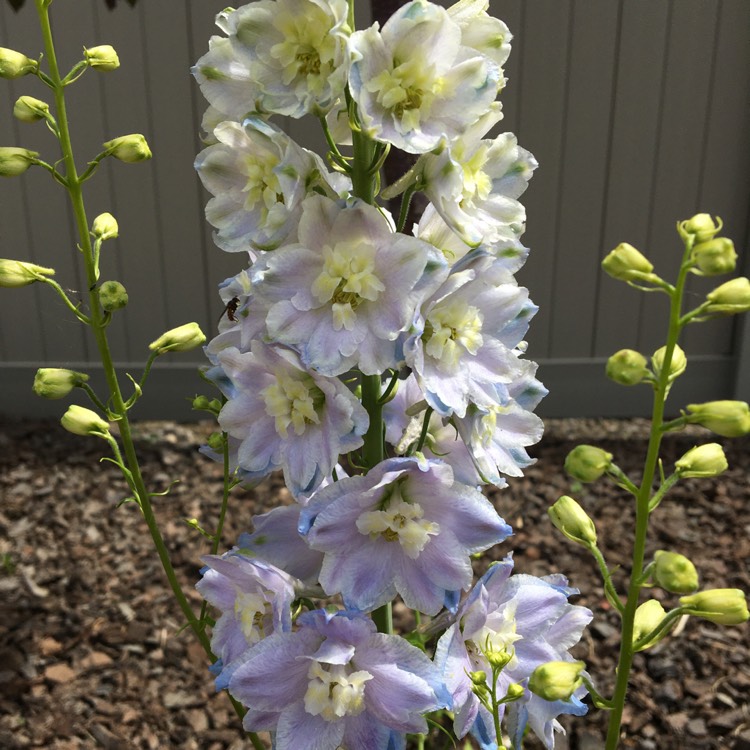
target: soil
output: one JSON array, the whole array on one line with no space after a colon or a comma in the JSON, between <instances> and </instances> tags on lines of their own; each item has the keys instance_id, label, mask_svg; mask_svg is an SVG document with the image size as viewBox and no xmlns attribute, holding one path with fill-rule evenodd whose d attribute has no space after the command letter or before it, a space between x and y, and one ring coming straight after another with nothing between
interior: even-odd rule
<instances>
[{"instance_id":1,"label":"soil","mask_svg":"<svg viewBox=\"0 0 750 750\"><path fill-rule=\"evenodd\" d=\"M225 694L215 694L204 653L186 630L135 504L117 505L128 494L115 466L100 459L103 443L70 435L51 422L0 422L0 749L43 747L70 750L75 748L223 750L249 747ZM691 617L676 634L636 658L622 747L646 750L750 749L750 649L747 626L723 627ZM598 574L588 554L559 535L546 518L546 507L572 488L561 467L568 451L578 442L592 442L614 453L616 462L636 478L645 453L646 426L643 421L550 420L545 438L534 452L539 461L507 489L490 493L500 512L514 527L515 570L539 575L563 571L582 592L576 601L594 609L596 617L577 649L604 694L610 690L618 641L615 618L604 597ZM750 438L724 442L731 469L716 479L682 481L655 514L648 553L663 547L689 555L699 568L703 587L735 587L750 591L750 488L746 471ZM210 528L220 507L221 469L195 452L211 430L208 424L159 423L137 424L139 450L150 487L159 492L179 478L167 496L155 498L155 507L176 569L197 609L202 601L193 588L207 543L184 519L195 518ZM628 568L627 549L633 523L632 503L622 491L601 482L573 490L597 523L601 544L621 586ZM291 499L276 475L256 490L236 490L224 537L227 547L251 524L251 515ZM587 718L565 722L569 733L557 741L557 749L596 750L601 747L605 713L592 708ZM667 438L663 455L667 466L695 443L716 440L697 428ZM508 552L508 542L477 562L477 570ZM671 603L675 599L654 588L652 595ZM427 747L451 747L443 738ZM527 750L540 747L529 740Z\"/></svg>"}]
</instances>

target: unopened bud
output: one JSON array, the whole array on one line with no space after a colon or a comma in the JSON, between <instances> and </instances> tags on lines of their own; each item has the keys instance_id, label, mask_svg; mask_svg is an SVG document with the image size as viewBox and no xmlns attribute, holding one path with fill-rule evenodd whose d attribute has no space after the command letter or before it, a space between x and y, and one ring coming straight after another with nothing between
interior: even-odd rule
<instances>
[{"instance_id":1,"label":"unopened bud","mask_svg":"<svg viewBox=\"0 0 750 750\"><path fill-rule=\"evenodd\" d=\"M479 671L470 672L469 677L473 685L486 685L487 680L485 672L481 670L477 670Z\"/></svg>"},{"instance_id":2,"label":"unopened bud","mask_svg":"<svg viewBox=\"0 0 750 750\"><path fill-rule=\"evenodd\" d=\"M628 281L652 281L658 278L652 273L653 265L634 247L627 243L621 243L602 260L602 268L609 275L617 280Z\"/></svg>"},{"instance_id":3,"label":"unopened bud","mask_svg":"<svg viewBox=\"0 0 750 750\"><path fill-rule=\"evenodd\" d=\"M706 242L712 239L721 229L723 224L720 218L716 216L716 223L708 213L699 213L687 220L682 222L678 225L682 233L688 235L692 234L695 238L695 244Z\"/></svg>"},{"instance_id":4,"label":"unopened bud","mask_svg":"<svg viewBox=\"0 0 750 750\"><path fill-rule=\"evenodd\" d=\"M577 501L568 496L561 496L548 510L548 514L553 524L557 528L570 540L585 546L595 545L597 541L596 529L594 523Z\"/></svg>"},{"instance_id":5,"label":"unopened bud","mask_svg":"<svg viewBox=\"0 0 750 750\"><path fill-rule=\"evenodd\" d=\"M613 455L595 446L587 445L578 445L570 452L565 460L564 469L571 477L581 482L588 483L599 479L609 468L613 459Z\"/></svg>"},{"instance_id":6,"label":"unopened bud","mask_svg":"<svg viewBox=\"0 0 750 750\"><path fill-rule=\"evenodd\" d=\"M737 256L734 245L731 239L724 237L719 237L699 244L694 247L691 256L698 270L705 276L714 276L733 272L736 265Z\"/></svg>"},{"instance_id":7,"label":"unopened bud","mask_svg":"<svg viewBox=\"0 0 750 750\"><path fill-rule=\"evenodd\" d=\"M687 409L690 413L687 417L688 422L701 425L715 433L724 437L739 437L750 433L750 408L746 402L726 400L687 405Z\"/></svg>"},{"instance_id":8,"label":"unopened bud","mask_svg":"<svg viewBox=\"0 0 750 750\"><path fill-rule=\"evenodd\" d=\"M655 562L651 575L653 582L670 593L683 594L688 594L696 590L699 584L698 573L692 562L686 557L678 553L662 550L657 550L654 555Z\"/></svg>"},{"instance_id":9,"label":"unopened bud","mask_svg":"<svg viewBox=\"0 0 750 750\"><path fill-rule=\"evenodd\" d=\"M672 382L685 371L687 364L687 359L685 353L679 345L675 345L673 351L669 367L668 382ZM666 350L666 345L657 350L652 357L652 362L656 376L659 377L663 369Z\"/></svg>"},{"instance_id":10,"label":"unopened bud","mask_svg":"<svg viewBox=\"0 0 750 750\"><path fill-rule=\"evenodd\" d=\"M9 259L0 259L0 288L15 288L22 287L41 280L48 276L53 276L55 273L54 269L42 267L35 264Z\"/></svg>"},{"instance_id":11,"label":"unopened bud","mask_svg":"<svg viewBox=\"0 0 750 750\"><path fill-rule=\"evenodd\" d=\"M120 65L119 59L117 53L111 45L102 45L87 49L84 47L84 55L88 65L92 68L103 71L109 71L117 69Z\"/></svg>"},{"instance_id":12,"label":"unopened bud","mask_svg":"<svg viewBox=\"0 0 750 750\"><path fill-rule=\"evenodd\" d=\"M569 700L578 687L582 685L581 673L585 667L585 663L581 661L566 662L562 661L551 661L537 667L532 673L528 682L528 689L543 699L548 701Z\"/></svg>"},{"instance_id":13,"label":"unopened bud","mask_svg":"<svg viewBox=\"0 0 750 750\"><path fill-rule=\"evenodd\" d=\"M71 405L61 419L62 426L69 432L80 435L101 435L109 432L109 424L97 414L91 410L77 405Z\"/></svg>"},{"instance_id":14,"label":"unopened bud","mask_svg":"<svg viewBox=\"0 0 750 750\"><path fill-rule=\"evenodd\" d=\"M734 625L746 622L749 618L748 608L744 592L738 589L727 589L706 590L701 592L680 598L680 604L688 609L687 613L696 616L724 625Z\"/></svg>"},{"instance_id":15,"label":"unopened bud","mask_svg":"<svg viewBox=\"0 0 750 750\"><path fill-rule=\"evenodd\" d=\"M224 451L225 441L225 437L223 433L219 432L214 432L208 437L207 442L208 446L214 451L218 453Z\"/></svg>"},{"instance_id":16,"label":"unopened bud","mask_svg":"<svg viewBox=\"0 0 750 750\"><path fill-rule=\"evenodd\" d=\"M647 359L640 353L631 349L622 349L609 357L606 366L606 374L610 379L619 384L629 386L638 384L644 380L650 373L647 366Z\"/></svg>"},{"instance_id":17,"label":"unopened bud","mask_svg":"<svg viewBox=\"0 0 750 750\"><path fill-rule=\"evenodd\" d=\"M118 237L119 231L118 223L110 213L103 213L96 217L92 225L92 234L97 238L104 240L112 239Z\"/></svg>"},{"instance_id":18,"label":"unopened bud","mask_svg":"<svg viewBox=\"0 0 750 750\"><path fill-rule=\"evenodd\" d=\"M736 314L750 310L750 280L745 277L739 277L726 282L715 289L706 296L710 304L705 312L712 314Z\"/></svg>"},{"instance_id":19,"label":"unopened bud","mask_svg":"<svg viewBox=\"0 0 750 750\"><path fill-rule=\"evenodd\" d=\"M636 609L634 622L633 635L633 644L655 630L666 616L666 612L660 602L654 599L645 602ZM656 637L641 645L638 650L644 650L656 644L666 633Z\"/></svg>"},{"instance_id":20,"label":"unopened bud","mask_svg":"<svg viewBox=\"0 0 750 750\"><path fill-rule=\"evenodd\" d=\"M37 71L38 67L37 61L30 59L26 55L10 49L0 47L0 77L8 79L15 79Z\"/></svg>"},{"instance_id":21,"label":"unopened bud","mask_svg":"<svg viewBox=\"0 0 750 750\"><path fill-rule=\"evenodd\" d=\"M49 114L49 105L45 102L30 96L21 96L14 104L13 114L15 118L22 122L29 123L33 123L45 119Z\"/></svg>"},{"instance_id":22,"label":"unopened bud","mask_svg":"<svg viewBox=\"0 0 750 750\"><path fill-rule=\"evenodd\" d=\"M144 136L139 134L132 134L116 138L103 144L103 147L107 154L125 163L136 163L141 161L150 159L152 155Z\"/></svg>"},{"instance_id":23,"label":"unopened bud","mask_svg":"<svg viewBox=\"0 0 750 750\"><path fill-rule=\"evenodd\" d=\"M160 355L170 351L179 352L191 350L201 345L205 342L206 338L197 323L188 323L168 331L163 334L156 340L149 345L150 349Z\"/></svg>"},{"instance_id":24,"label":"unopened bud","mask_svg":"<svg viewBox=\"0 0 750 750\"><path fill-rule=\"evenodd\" d=\"M676 470L682 478L709 478L719 475L729 467L722 447L717 443L709 443L704 445L694 447L683 455L675 464Z\"/></svg>"},{"instance_id":25,"label":"unopened bud","mask_svg":"<svg viewBox=\"0 0 750 750\"><path fill-rule=\"evenodd\" d=\"M512 702L518 700L523 697L525 693L525 689L523 685L518 683L511 683L508 687L505 698L505 702Z\"/></svg>"},{"instance_id":26,"label":"unopened bud","mask_svg":"<svg viewBox=\"0 0 750 750\"><path fill-rule=\"evenodd\" d=\"M5 177L12 177L20 175L27 171L34 163L39 154L24 148L16 147L0 147L0 176Z\"/></svg>"},{"instance_id":27,"label":"unopened bud","mask_svg":"<svg viewBox=\"0 0 750 750\"><path fill-rule=\"evenodd\" d=\"M199 395L194 398L192 402L192 410L209 410L210 401L207 397L203 395Z\"/></svg>"},{"instance_id":28,"label":"unopened bud","mask_svg":"<svg viewBox=\"0 0 750 750\"><path fill-rule=\"evenodd\" d=\"M112 312L124 308L128 303L128 294L125 288L120 282L114 281L105 281L100 285L98 296L103 309L108 312Z\"/></svg>"},{"instance_id":29,"label":"unopened bud","mask_svg":"<svg viewBox=\"0 0 750 750\"><path fill-rule=\"evenodd\" d=\"M500 650L495 650L489 649L484 652L484 654L490 666L497 670L502 670L512 661L514 654L504 649Z\"/></svg>"},{"instance_id":30,"label":"unopened bud","mask_svg":"<svg viewBox=\"0 0 750 750\"><path fill-rule=\"evenodd\" d=\"M43 398L54 399L62 398L67 395L75 388L88 381L89 377L87 374L60 368L39 368L36 374L33 385L33 390L35 394Z\"/></svg>"}]
</instances>

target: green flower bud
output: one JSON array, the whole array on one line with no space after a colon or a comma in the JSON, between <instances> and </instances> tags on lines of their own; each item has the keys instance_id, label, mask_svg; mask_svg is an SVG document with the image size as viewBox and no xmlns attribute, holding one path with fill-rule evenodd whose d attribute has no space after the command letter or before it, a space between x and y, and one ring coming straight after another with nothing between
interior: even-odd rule
<instances>
[{"instance_id":1,"label":"green flower bud","mask_svg":"<svg viewBox=\"0 0 750 750\"><path fill-rule=\"evenodd\" d=\"M168 331L163 334L156 340L149 345L150 349L160 355L172 351L178 352L191 350L201 345L205 342L206 338L197 323L188 323Z\"/></svg>"},{"instance_id":2,"label":"green flower bud","mask_svg":"<svg viewBox=\"0 0 750 750\"><path fill-rule=\"evenodd\" d=\"M55 273L54 269L42 267L35 264L9 259L0 259L0 288L15 288L22 287L43 279L47 276L53 276Z\"/></svg>"},{"instance_id":3,"label":"green flower bud","mask_svg":"<svg viewBox=\"0 0 750 750\"><path fill-rule=\"evenodd\" d=\"M562 495L548 510L548 514L553 524L557 528L570 540L585 546L594 546L598 540L594 523L581 506L571 497Z\"/></svg>"},{"instance_id":4,"label":"green flower bud","mask_svg":"<svg viewBox=\"0 0 750 750\"><path fill-rule=\"evenodd\" d=\"M34 152L24 148L12 147L0 147L0 176L5 177L12 177L20 175L26 171L33 165L35 158L39 156L38 152Z\"/></svg>"},{"instance_id":5,"label":"green flower bud","mask_svg":"<svg viewBox=\"0 0 750 750\"><path fill-rule=\"evenodd\" d=\"M61 419L62 426L69 432L83 436L88 435L99 435L109 433L109 424L93 411L89 409L76 405L71 405Z\"/></svg>"},{"instance_id":6,"label":"green flower bud","mask_svg":"<svg viewBox=\"0 0 750 750\"><path fill-rule=\"evenodd\" d=\"M207 442L208 446L215 452L221 452L224 450L225 440L223 433L219 432L214 432L208 437Z\"/></svg>"},{"instance_id":7,"label":"green flower bud","mask_svg":"<svg viewBox=\"0 0 750 750\"><path fill-rule=\"evenodd\" d=\"M681 234L695 236L695 244L706 242L712 239L721 229L723 225L722 221L718 216L716 224L709 214L705 213L699 213L689 219L678 224Z\"/></svg>"},{"instance_id":8,"label":"green flower bud","mask_svg":"<svg viewBox=\"0 0 750 750\"><path fill-rule=\"evenodd\" d=\"M678 553L662 550L657 550L654 555L655 564L652 570L651 576L654 583L671 593L682 594L688 594L696 590L699 584L698 574L694 565L688 558Z\"/></svg>"},{"instance_id":9,"label":"green flower bud","mask_svg":"<svg viewBox=\"0 0 750 750\"><path fill-rule=\"evenodd\" d=\"M117 69L120 65L119 59L117 54L113 47L109 45L101 45L88 49L84 48L84 55L88 65L92 68L103 71L111 71Z\"/></svg>"},{"instance_id":10,"label":"green flower bud","mask_svg":"<svg viewBox=\"0 0 750 750\"><path fill-rule=\"evenodd\" d=\"M552 661L538 666L532 673L528 682L528 689L546 701L569 700L577 688L582 685L581 673L585 667L585 663L581 661L566 662L562 661Z\"/></svg>"},{"instance_id":11,"label":"green flower bud","mask_svg":"<svg viewBox=\"0 0 750 750\"><path fill-rule=\"evenodd\" d=\"M486 675L484 671L480 670L478 671L470 672L469 675L471 681L473 685L482 686L487 684Z\"/></svg>"},{"instance_id":12,"label":"green flower bud","mask_svg":"<svg viewBox=\"0 0 750 750\"><path fill-rule=\"evenodd\" d=\"M500 650L495 650L489 649L484 652L484 654L490 666L498 670L504 669L510 662L513 658L514 654L504 649Z\"/></svg>"},{"instance_id":13,"label":"green flower bud","mask_svg":"<svg viewBox=\"0 0 750 750\"><path fill-rule=\"evenodd\" d=\"M671 358L668 382L672 382L685 371L687 364L687 359L685 353L679 345L675 345ZM655 374L658 378L663 368L666 345L657 350L652 357L652 362Z\"/></svg>"},{"instance_id":14,"label":"green flower bud","mask_svg":"<svg viewBox=\"0 0 750 750\"><path fill-rule=\"evenodd\" d=\"M199 395L194 398L191 405L193 410L209 410L210 401L207 397L203 395Z\"/></svg>"},{"instance_id":15,"label":"green flower bud","mask_svg":"<svg viewBox=\"0 0 750 750\"><path fill-rule=\"evenodd\" d=\"M675 464L676 470L682 478L709 478L719 475L729 467L722 447L717 443L709 443L704 445L694 447L683 455Z\"/></svg>"},{"instance_id":16,"label":"green flower bud","mask_svg":"<svg viewBox=\"0 0 750 750\"><path fill-rule=\"evenodd\" d=\"M49 105L43 101L30 96L21 96L14 105L13 114L19 121L27 123L33 123L46 118L49 114Z\"/></svg>"},{"instance_id":17,"label":"green flower bud","mask_svg":"<svg viewBox=\"0 0 750 750\"><path fill-rule=\"evenodd\" d=\"M103 213L96 217L92 225L92 233L95 237L104 241L109 239L118 238L119 230L118 224L114 217L109 213Z\"/></svg>"},{"instance_id":18,"label":"green flower bud","mask_svg":"<svg viewBox=\"0 0 750 750\"><path fill-rule=\"evenodd\" d=\"M128 302L128 295L126 289L120 282L114 281L106 281L101 284L98 292L100 304L105 311L112 312L124 308Z\"/></svg>"},{"instance_id":19,"label":"green flower bud","mask_svg":"<svg viewBox=\"0 0 750 750\"><path fill-rule=\"evenodd\" d=\"M35 394L43 398L54 399L62 398L67 395L75 388L88 381L90 377L86 374L62 368L39 368L36 374L33 385L33 390Z\"/></svg>"},{"instance_id":20,"label":"green flower bud","mask_svg":"<svg viewBox=\"0 0 750 750\"><path fill-rule=\"evenodd\" d=\"M8 79L15 79L37 71L38 67L38 63L25 55L16 51L6 48L0 47L0 77Z\"/></svg>"},{"instance_id":21,"label":"green flower bud","mask_svg":"<svg viewBox=\"0 0 750 750\"><path fill-rule=\"evenodd\" d=\"M750 617L744 592L738 589L711 589L680 598L680 604L688 609L688 614L694 615L722 625L734 625L746 622Z\"/></svg>"},{"instance_id":22,"label":"green flower bud","mask_svg":"<svg viewBox=\"0 0 750 750\"><path fill-rule=\"evenodd\" d=\"M609 275L617 280L628 281L650 281L658 278L652 273L653 265L634 247L627 243L621 243L602 260L602 268Z\"/></svg>"},{"instance_id":23,"label":"green flower bud","mask_svg":"<svg viewBox=\"0 0 750 750\"><path fill-rule=\"evenodd\" d=\"M637 351L630 349L622 349L609 357L606 366L606 376L615 382L622 385L629 386L639 384L650 372L647 366L647 361L645 357Z\"/></svg>"},{"instance_id":24,"label":"green flower bud","mask_svg":"<svg viewBox=\"0 0 750 750\"><path fill-rule=\"evenodd\" d=\"M691 258L700 272L705 276L714 276L733 272L736 265L737 256L734 245L730 238L720 237L696 245L691 254Z\"/></svg>"},{"instance_id":25,"label":"green flower bud","mask_svg":"<svg viewBox=\"0 0 750 750\"><path fill-rule=\"evenodd\" d=\"M524 695L525 691L524 686L518 683L511 683L508 687L505 698L504 697L505 702L512 702L520 699Z\"/></svg>"},{"instance_id":26,"label":"green flower bud","mask_svg":"<svg viewBox=\"0 0 750 750\"><path fill-rule=\"evenodd\" d=\"M613 459L613 455L597 447L589 445L578 445L570 452L565 460L564 469L572 478L585 483L593 482L601 477L609 468Z\"/></svg>"},{"instance_id":27,"label":"green flower bud","mask_svg":"<svg viewBox=\"0 0 750 750\"><path fill-rule=\"evenodd\" d=\"M660 602L654 599L645 602L636 609L634 622L633 639L633 643L652 632L662 621L667 614ZM651 647L661 640L666 633L664 633L650 640L639 647L638 651L644 650Z\"/></svg>"},{"instance_id":28,"label":"green flower bud","mask_svg":"<svg viewBox=\"0 0 750 750\"><path fill-rule=\"evenodd\" d=\"M687 410L692 413L686 418L688 422L701 425L715 433L724 437L739 437L750 433L750 409L747 403L740 401L722 400L688 405Z\"/></svg>"},{"instance_id":29,"label":"green flower bud","mask_svg":"<svg viewBox=\"0 0 750 750\"><path fill-rule=\"evenodd\" d=\"M750 280L745 277L739 277L726 282L715 289L706 296L710 304L705 312L712 314L736 314L750 310Z\"/></svg>"},{"instance_id":30,"label":"green flower bud","mask_svg":"<svg viewBox=\"0 0 750 750\"><path fill-rule=\"evenodd\" d=\"M152 155L144 136L139 134L132 134L116 138L103 144L103 147L107 154L125 163L136 163L141 161L150 159Z\"/></svg>"}]
</instances>

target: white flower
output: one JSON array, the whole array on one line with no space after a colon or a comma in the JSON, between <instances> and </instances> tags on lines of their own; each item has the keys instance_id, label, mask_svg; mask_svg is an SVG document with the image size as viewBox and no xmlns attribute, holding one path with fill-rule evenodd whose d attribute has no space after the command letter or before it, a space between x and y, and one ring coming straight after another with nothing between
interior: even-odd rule
<instances>
[{"instance_id":1,"label":"white flower","mask_svg":"<svg viewBox=\"0 0 750 750\"><path fill-rule=\"evenodd\" d=\"M488 108L495 98L500 74L499 67L487 57L462 44L462 28L440 7L424 0L414 0L395 12L379 33L377 24L350 37L350 89L358 108L363 129L372 138L390 143L408 152L423 153L457 137Z\"/></svg>"},{"instance_id":2,"label":"white flower","mask_svg":"<svg viewBox=\"0 0 750 750\"><path fill-rule=\"evenodd\" d=\"M460 0L447 9L449 16L460 26L462 34L461 43L491 58L498 66L502 66L508 59L511 48L510 43L512 36L507 26L500 20L487 14L490 0Z\"/></svg>"},{"instance_id":3,"label":"white flower","mask_svg":"<svg viewBox=\"0 0 750 750\"><path fill-rule=\"evenodd\" d=\"M338 195L328 180L334 179L339 188L345 188L341 177L329 175L322 161L317 155L302 148L277 128L257 117L249 117L243 123L223 122L212 130L218 142L204 149L194 162L204 186L214 196L206 205L206 218L218 231L214 239L222 249L232 252L274 249L285 240L293 242L301 211L301 202L313 188L320 188L330 195Z\"/></svg>"},{"instance_id":4,"label":"white flower","mask_svg":"<svg viewBox=\"0 0 750 750\"><path fill-rule=\"evenodd\" d=\"M225 10L217 16L217 24L228 36L211 38L208 53L201 58L193 70L204 95L212 105L236 119L241 119L250 112L270 112L298 118L308 113L320 115L328 111L342 95L346 78L346 40L350 32L347 22L347 0L261 0L243 6L237 10Z\"/></svg>"}]
</instances>

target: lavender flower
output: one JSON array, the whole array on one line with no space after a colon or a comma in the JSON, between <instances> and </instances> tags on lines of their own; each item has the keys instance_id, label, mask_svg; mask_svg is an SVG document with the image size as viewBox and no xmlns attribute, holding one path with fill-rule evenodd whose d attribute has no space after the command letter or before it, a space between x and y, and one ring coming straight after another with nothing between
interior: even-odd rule
<instances>
[{"instance_id":1,"label":"lavender flower","mask_svg":"<svg viewBox=\"0 0 750 750\"><path fill-rule=\"evenodd\" d=\"M477 583L459 609L456 621L444 634L438 643L435 658L454 700L455 719L454 730L459 738L471 731L479 740L483 750L494 750L497 745L492 718L472 691L469 672L484 671L491 679L491 670L487 657L487 652L509 652L513 657L500 674L498 685L499 697L503 697L511 683L524 683L538 665L551 661L574 661L567 651L580 639L584 628L593 617L588 609L567 603L568 597L578 591L567 587L567 580L560 575L541 578L525 575L510 576L513 566L512 558L508 557L503 562L494 564ZM585 714L587 709L580 699L586 692L581 687L570 701L547 702L527 690L520 700L500 708L501 713L507 710L507 721L514 743L519 744L527 723L548 748L554 747L554 730L563 731L556 718L560 713Z\"/></svg>"},{"instance_id":2,"label":"lavender flower","mask_svg":"<svg viewBox=\"0 0 750 750\"><path fill-rule=\"evenodd\" d=\"M469 588L472 578L470 556L504 540L512 531L478 489L456 483L450 466L440 461L421 461L415 458L394 458L381 462L365 475L343 479L319 491L300 514L300 532L306 533L311 547L325 553L319 582L329 595L341 592L347 606L362 610L372 610L400 594L407 606L429 614L436 614L444 604L455 608L459 590Z\"/></svg>"},{"instance_id":3,"label":"lavender flower","mask_svg":"<svg viewBox=\"0 0 750 750\"><path fill-rule=\"evenodd\" d=\"M232 383L234 393L219 413L219 423L230 436L241 440L238 450L238 465L252 476L264 476L278 468L283 468L286 484L294 494L311 491L330 475L340 456L360 446L369 421L367 413L357 399L341 381L324 377L303 367L297 354L289 349L272 347L256 339L247 353L230 346L219 352L217 358L223 371Z\"/></svg>"},{"instance_id":4,"label":"lavender flower","mask_svg":"<svg viewBox=\"0 0 750 750\"><path fill-rule=\"evenodd\" d=\"M235 549L221 556L206 556L202 558L208 567L203 570L203 579L196 584L196 588L207 601L222 612L212 631L211 649L220 659L219 669L231 668L237 658L251 646L277 631L289 631L291 627L290 607L295 596L294 581L289 575L264 561L251 559L241 554ZM226 676L222 671L217 680L217 690L226 687Z\"/></svg>"},{"instance_id":5,"label":"lavender flower","mask_svg":"<svg viewBox=\"0 0 750 750\"><path fill-rule=\"evenodd\" d=\"M351 750L402 750L405 746L404 733L424 733L428 728L422 714L449 705L449 699L433 665L423 653L400 637L377 633L372 620L358 613L316 611L303 614L297 620L298 630L291 633L275 633L247 652L244 661L234 672L229 685L230 693L248 708L243 727L250 731L267 730L275 732L275 750L335 750L341 746Z\"/></svg>"},{"instance_id":6,"label":"lavender flower","mask_svg":"<svg viewBox=\"0 0 750 750\"><path fill-rule=\"evenodd\" d=\"M443 257L431 246L415 238L395 232L378 209L360 201L346 207L317 194L304 201L299 228L299 243L284 246L269 254L253 267L254 300L247 308L248 316L242 325L253 335L264 320L270 340L297 348L305 365L330 376L339 375L356 366L368 375L377 374L398 363L396 338L409 324L428 289L428 283L446 267Z\"/></svg>"}]
</instances>

